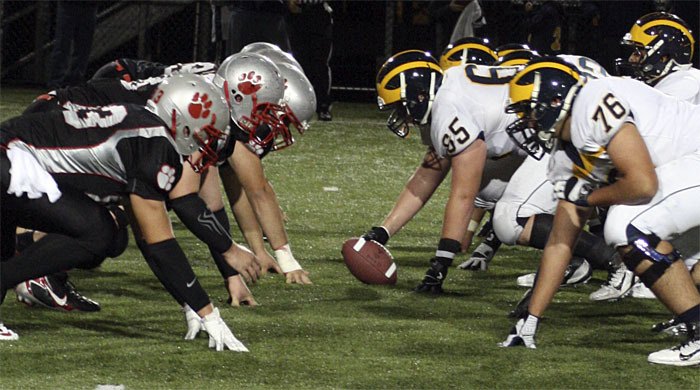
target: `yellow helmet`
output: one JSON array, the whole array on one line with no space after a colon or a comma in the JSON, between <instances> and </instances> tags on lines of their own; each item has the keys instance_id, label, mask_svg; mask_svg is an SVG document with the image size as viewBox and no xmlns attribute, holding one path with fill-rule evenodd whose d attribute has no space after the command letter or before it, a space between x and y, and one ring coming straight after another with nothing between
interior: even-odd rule
<instances>
[{"instance_id":1,"label":"yellow helmet","mask_svg":"<svg viewBox=\"0 0 700 390\"><path fill-rule=\"evenodd\" d=\"M496 53L499 59L492 65L503 66L518 66L525 65L535 58L541 57L538 52L530 49L527 45L521 44L507 44L509 45L504 45L496 49Z\"/></svg>"},{"instance_id":2,"label":"yellow helmet","mask_svg":"<svg viewBox=\"0 0 700 390\"><path fill-rule=\"evenodd\" d=\"M675 71L678 65L690 64L693 58L695 43L692 33L687 23L676 15L665 12L655 12L643 16L635 22L631 29L622 39L620 44L636 51L640 58L638 62L630 62L628 58L618 58L615 64L618 75L630 76L652 85L669 73Z\"/></svg>"},{"instance_id":3,"label":"yellow helmet","mask_svg":"<svg viewBox=\"0 0 700 390\"><path fill-rule=\"evenodd\" d=\"M488 39L472 37L467 37L458 40L447 45L440 58L439 64L442 69L446 70L454 66L463 65L468 63L475 64L492 65L498 58Z\"/></svg>"},{"instance_id":4,"label":"yellow helmet","mask_svg":"<svg viewBox=\"0 0 700 390\"><path fill-rule=\"evenodd\" d=\"M509 92L511 104L506 107L506 113L516 113L520 118L506 128L507 133L519 146L534 158L540 159L553 149L555 128L565 119L573 102L585 79L578 72L574 66L556 57L541 57L533 60L509 82Z\"/></svg>"},{"instance_id":5,"label":"yellow helmet","mask_svg":"<svg viewBox=\"0 0 700 390\"><path fill-rule=\"evenodd\" d=\"M376 78L377 102L380 109L394 108L386 124L390 130L402 138L407 136L409 132L408 123L424 125L428 123L431 107L436 93L442 81L443 72L438 63L428 52L416 50L407 50L399 53L389 58L381 67Z\"/></svg>"}]
</instances>

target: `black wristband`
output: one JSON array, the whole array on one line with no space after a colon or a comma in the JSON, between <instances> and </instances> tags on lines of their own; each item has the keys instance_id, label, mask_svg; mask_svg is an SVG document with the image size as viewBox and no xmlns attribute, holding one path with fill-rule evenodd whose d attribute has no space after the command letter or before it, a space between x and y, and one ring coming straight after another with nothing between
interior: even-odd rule
<instances>
[{"instance_id":1,"label":"black wristband","mask_svg":"<svg viewBox=\"0 0 700 390\"><path fill-rule=\"evenodd\" d=\"M159 277L166 281L167 285L174 289L177 295L182 297L185 301L194 311L198 311L210 303L209 297L206 292L201 286L184 253L176 240L174 238L154 244L147 245L152 260L161 273Z\"/></svg>"},{"instance_id":2,"label":"black wristband","mask_svg":"<svg viewBox=\"0 0 700 390\"><path fill-rule=\"evenodd\" d=\"M208 209L204 201L196 194L192 193L169 201L170 205L183 223L193 234L214 250L222 253L230 248L233 242L227 230L220 223L212 211Z\"/></svg>"},{"instance_id":3,"label":"black wristband","mask_svg":"<svg viewBox=\"0 0 700 390\"><path fill-rule=\"evenodd\" d=\"M443 238L439 241L438 247L438 251L445 251L449 252L456 253L460 252L461 248L461 243L458 241L453 239Z\"/></svg>"},{"instance_id":4,"label":"black wristband","mask_svg":"<svg viewBox=\"0 0 700 390\"><path fill-rule=\"evenodd\" d=\"M461 249L461 243L458 241L452 239L442 238L439 242L437 250L435 254L435 261L436 261L446 267L450 266L455 256Z\"/></svg>"}]
</instances>

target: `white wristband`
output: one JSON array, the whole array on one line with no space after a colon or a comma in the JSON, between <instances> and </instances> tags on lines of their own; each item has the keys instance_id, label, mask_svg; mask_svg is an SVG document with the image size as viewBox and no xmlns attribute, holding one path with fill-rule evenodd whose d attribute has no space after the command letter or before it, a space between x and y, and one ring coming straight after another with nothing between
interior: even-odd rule
<instances>
[{"instance_id":1,"label":"white wristband","mask_svg":"<svg viewBox=\"0 0 700 390\"><path fill-rule=\"evenodd\" d=\"M281 248L274 251L277 261L280 267L285 274L294 271L302 269L302 267L296 260L293 255L288 243L281 247Z\"/></svg>"}]
</instances>

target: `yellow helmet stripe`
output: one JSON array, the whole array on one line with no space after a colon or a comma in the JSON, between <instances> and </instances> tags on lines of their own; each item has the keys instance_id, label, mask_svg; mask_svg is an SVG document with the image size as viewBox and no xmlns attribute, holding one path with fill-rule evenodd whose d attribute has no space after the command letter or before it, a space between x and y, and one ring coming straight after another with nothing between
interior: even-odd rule
<instances>
[{"instance_id":1,"label":"yellow helmet stripe","mask_svg":"<svg viewBox=\"0 0 700 390\"><path fill-rule=\"evenodd\" d=\"M578 73L574 71L568 66L554 62L540 62L526 67L523 71L519 72L510 82L509 95L512 103L528 100L532 98L533 92L535 87L534 83L526 85L519 85L518 82L525 75L543 68L556 69L563 71L572 76L575 80L580 81L580 77Z\"/></svg>"},{"instance_id":2,"label":"yellow helmet stripe","mask_svg":"<svg viewBox=\"0 0 700 390\"><path fill-rule=\"evenodd\" d=\"M496 53L491 49L481 44L477 43L466 43L455 46L446 53L446 57L450 57L456 53L465 50L463 49L468 49L475 48L486 52L490 54L496 58Z\"/></svg>"},{"instance_id":3,"label":"yellow helmet stripe","mask_svg":"<svg viewBox=\"0 0 700 390\"><path fill-rule=\"evenodd\" d=\"M431 62L425 61L412 61L397 67L388 73L377 86L377 90L381 92L380 94L383 100L388 104L390 104L400 100L400 88L392 89L387 89L386 86L395 76L407 70L418 68L429 68L441 74L443 73L441 68L437 65Z\"/></svg>"}]
</instances>

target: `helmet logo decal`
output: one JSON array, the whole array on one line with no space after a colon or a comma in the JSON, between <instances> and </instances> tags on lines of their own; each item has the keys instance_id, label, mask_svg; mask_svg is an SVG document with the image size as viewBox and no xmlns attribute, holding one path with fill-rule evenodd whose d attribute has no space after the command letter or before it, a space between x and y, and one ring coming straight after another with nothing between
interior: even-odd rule
<instances>
[{"instance_id":1,"label":"helmet logo decal","mask_svg":"<svg viewBox=\"0 0 700 390\"><path fill-rule=\"evenodd\" d=\"M245 95L250 95L256 92L262 88L262 76L258 74L254 71L249 71L251 72L241 74L238 78L239 82L237 85L238 90Z\"/></svg>"},{"instance_id":2,"label":"helmet logo decal","mask_svg":"<svg viewBox=\"0 0 700 390\"><path fill-rule=\"evenodd\" d=\"M196 119L203 118L207 118L211 112L210 109L213 103L209 98L209 97L206 93L201 95L198 91L193 95L192 101L188 106L188 111L191 116Z\"/></svg>"},{"instance_id":3,"label":"helmet logo decal","mask_svg":"<svg viewBox=\"0 0 700 390\"><path fill-rule=\"evenodd\" d=\"M176 169L166 164L163 164L157 174L156 180L158 188L159 188L165 191L169 191L172 189L175 179Z\"/></svg>"},{"instance_id":4,"label":"helmet logo decal","mask_svg":"<svg viewBox=\"0 0 700 390\"><path fill-rule=\"evenodd\" d=\"M211 112L210 108L212 107L213 102L209 98L208 94L205 93L200 95L200 93L196 92L193 97L191 102L188 106L188 111L191 117L195 119L204 119L208 118ZM214 124L216 121L216 114L213 114L211 120L211 124Z\"/></svg>"}]
</instances>

